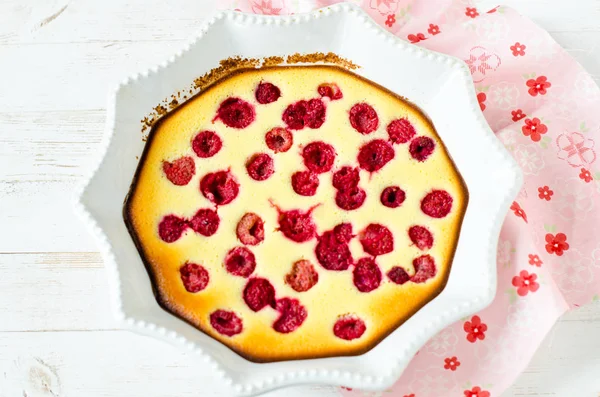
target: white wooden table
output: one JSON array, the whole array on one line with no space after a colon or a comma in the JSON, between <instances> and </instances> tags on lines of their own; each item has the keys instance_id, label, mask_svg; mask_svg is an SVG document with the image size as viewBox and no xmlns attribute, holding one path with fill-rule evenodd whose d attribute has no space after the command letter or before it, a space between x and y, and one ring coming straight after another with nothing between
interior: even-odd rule
<instances>
[{"instance_id":1,"label":"white wooden table","mask_svg":"<svg viewBox=\"0 0 600 397\"><path fill-rule=\"evenodd\" d=\"M72 195L93 161L104 129L106 89L125 76L163 61L194 34L211 5L200 0L36 0L0 0L0 397L74 396L97 397L144 396L226 396L214 383L210 373L196 358L171 346L117 329L109 311L104 266L91 238L71 212ZM535 358L506 396L599 396L600 384L600 305L591 305L565 315L550 334ZM542 25L600 81L600 0L512 0L507 2ZM275 393L271 396L331 396L337 393L329 388L300 388ZM481 8L496 6L495 1L479 0Z\"/></svg>"}]
</instances>

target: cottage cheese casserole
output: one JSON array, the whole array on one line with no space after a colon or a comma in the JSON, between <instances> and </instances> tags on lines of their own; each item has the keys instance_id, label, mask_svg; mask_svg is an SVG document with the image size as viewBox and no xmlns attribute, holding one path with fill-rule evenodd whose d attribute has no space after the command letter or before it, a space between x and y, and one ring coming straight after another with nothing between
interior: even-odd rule
<instances>
[{"instance_id":1,"label":"cottage cheese casserole","mask_svg":"<svg viewBox=\"0 0 600 397\"><path fill-rule=\"evenodd\" d=\"M151 277L156 297L161 306L252 361L263 362L360 354L366 352L441 292L447 281L468 199L466 187L430 120L419 109L398 95L337 66L316 65L267 67L237 71L214 84L163 117L153 128L125 205L124 217Z\"/></svg>"}]
</instances>

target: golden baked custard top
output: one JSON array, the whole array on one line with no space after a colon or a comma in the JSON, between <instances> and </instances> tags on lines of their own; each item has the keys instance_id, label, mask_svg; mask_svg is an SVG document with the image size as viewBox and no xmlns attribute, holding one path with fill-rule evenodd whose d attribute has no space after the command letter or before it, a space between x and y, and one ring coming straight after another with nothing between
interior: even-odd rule
<instances>
[{"instance_id":1,"label":"golden baked custard top","mask_svg":"<svg viewBox=\"0 0 600 397\"><path fill-rule=\"evenodd\" d=\"M295 66L243 70L225 78L165 116L154 126L126 203L125 219L151 276L158 302L165 308L248 359L260 362L364 353L442 291L447 280L468 197L464 183L430 121L415 106L379 86L341 68L329 66Z\"/></svg>"}]
</instances>

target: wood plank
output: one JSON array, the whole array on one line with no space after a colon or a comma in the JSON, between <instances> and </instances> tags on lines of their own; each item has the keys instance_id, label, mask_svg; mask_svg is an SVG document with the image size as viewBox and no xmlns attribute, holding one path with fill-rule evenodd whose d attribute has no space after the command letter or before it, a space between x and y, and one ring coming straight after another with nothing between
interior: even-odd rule
<instances>
[{"instance_id":1,"label":"wood plank","mask_svg":"<svg viewBox=\"0 0 600 397\"><path fill-rule=\"evenodd\" d=\"M215 379L214 372L195 355L163 342L124 331L99 332L0 333L0 397L59 397L74 396L97 397L126 397L137 396L160 397L230 397L230 391ZM308 395L316 397L332 397L340 395L333 388L305 386L286 389L284 393L280 392L269 393L264 396L304 397Z\"/></svg>"}]
</instances>

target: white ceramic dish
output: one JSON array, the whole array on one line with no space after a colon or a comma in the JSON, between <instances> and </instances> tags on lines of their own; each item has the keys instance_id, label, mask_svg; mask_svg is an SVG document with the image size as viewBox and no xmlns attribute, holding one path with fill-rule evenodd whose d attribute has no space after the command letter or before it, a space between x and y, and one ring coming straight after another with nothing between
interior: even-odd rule
<instances>
[{"instance_id":1,"label":"white ceramic dish","mask_svg":"<svg viewBox=\"0 0 600 397\"><path fill-rule=\"evenodd\" d=\"M339 4L307 14L281 17L247 15L235 12L222 12L209 19L193 42L161 65L125 80L110 93L106 134L99 163L83 189L76 204L77 212L97 238L108 271L115 314L125 328L179 345L198 353L199 357L210 365L232 394L251 395L286 386L305 383L339 385L368 390L382 390L392 385L417 351L428 339L448 325L483 308L491 302L496 292L496 245L503 219L521 184L522 177L517 165L494 136L481 114L468 69L462 61L408 44L383 30L356 6ZM160 308L153 294L149 277L123 221L122 207L145 143L140 138L140 120L165 98L188 87L193 80L218 65L220 60L235 56L256 58L315 52L332 52L361 66L355 72L411 100L430 116L468 186L470 197L448 283L442 293L366 354L359 356L256 364L243 359L223 345Z\"/></svg>"}]
</instances>

